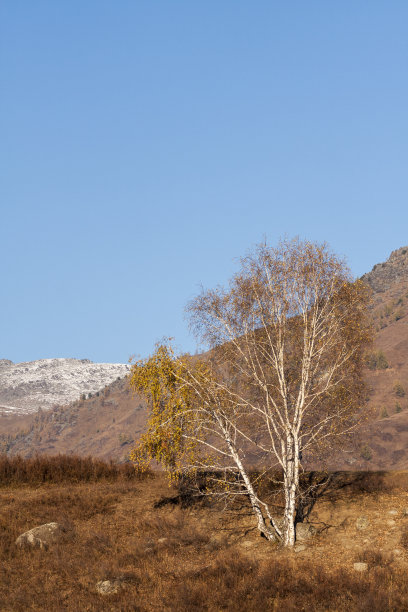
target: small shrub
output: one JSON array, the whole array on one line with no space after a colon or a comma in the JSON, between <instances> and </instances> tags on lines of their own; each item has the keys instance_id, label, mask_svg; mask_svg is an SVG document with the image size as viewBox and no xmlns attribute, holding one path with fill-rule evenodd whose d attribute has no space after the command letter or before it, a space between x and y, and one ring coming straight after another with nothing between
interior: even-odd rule
<instances>
[{"instance_id":1,"label":"small shrub","mask_svg":"<svg viewBox=\"0 0 408 612\"><path fill-rule=\"evenodd\" d=\"M408 530L406 527L402 532L401 534L400 541L401 546L406 550L408 550Z\"/></svg>"},{"instance_id":2,"label":"small shrub","mask_svg":"<svg viewBox=\"0 0 408 612\"><path fill-rule=\"evenodd\" d=\"M383 369L387 369L389 366L388 362L383 352L380 349L379 351L370 353L366 356L365 361L366 365L370 370Z\"/></svg>"},{"instance_id":3,"label":"small shrub","mask_svg":"<svg viewBox=\"0 0 408 612\"><path fill-rule=\"evenodd\" d=\"M387 369L389 366L388 362L383 352L380 350L377 355L377 369Z\"/></svg>"},{"instance_id":4,"label":"small shrub","mask_svg":"<svg viewBox=\"0 0 408 612\"><path fill-rule=\"evenodd\" d=\"M366 367L371 370L375 370L377 366L377 363L375 353L371 353L366 356L365 361Z\"/></svg>"},{"instance_id":5,"label":"small shrub","mask_svg":"<svg viewBox=\"0 0 408 612\"><path fill-rule=\"evenodd\" d=\"M398 309L395 314L394 317L395 321L397 321L403 318L405 313L404 312L402 309Z\"/></svg>"},{"instance_id":6,"label":"small shrub","mask_svg":"<svg viewBox=\"0 0 408 612\"><path fill-rule=\"evenodd\" d=\"M385 317L389 317L392 311L392 306L388 304L384 307L383 312Z\"/></svg>"},{"instance_id":7,"label":"small shrub","mask_svg":"<svg viewBox=\"0 0 408 612\"><path fill-rule=\"evenodd\" d=\"M396 413L400 413L402 410L402 409L401 405L397 402L395 406L395 411Z\"/></svg>"},{"instance_id":8,"label":"small shrub","mask_svg":"<svg viewBox=\"0 0 408 612\"><path fill-rule=\"evenodd\" d=\"M134 438L129 434L125 433L120 433L118 437L120 445L123 446L130 443L134 442Z\"/></svg>"},{"instance_id":9,"label":"small shrub","mask_svg":"<svg viewBox=\"0 0 408 612\"><path fill-rule=\"evenodd\" d=\"M361 449L360 455L364 460L369 461L372 459L372 452L370 448L366 443Z\"/></svg>"},{"instance_id":10,"label":"small shrub","mask_svg":"<svg viewBox=\"0 0 408 612\"><path fill-rule=\"evenodd\" d=\"M387 418L389 416L388 412L386 408L383 408L381 412L381 418Z\"/></svg>"},{"instance_id":11,"label":"small shrub","mask_svg":"<svg viewBox=\"0 0 408 612\"><path fill-rule=\"evenodd\" d=\"M388 567L391 563L392 559L390 555L388 555L382 551L377 549L366 549L357 555L357 561L366 563L370 566L382 567L383 568Z\"/></svg>"},{"instance_id":12,"label":"small shrub","mask_svg":"<svg viewBox=\"0 0 408 612\"><path fill-rule=\"evenodd\" d=\"M405 395L405 390L403 386L398 382L397 382L394 384L393 391L398 397L404 397Z\"/></svg>"}]
</instances>

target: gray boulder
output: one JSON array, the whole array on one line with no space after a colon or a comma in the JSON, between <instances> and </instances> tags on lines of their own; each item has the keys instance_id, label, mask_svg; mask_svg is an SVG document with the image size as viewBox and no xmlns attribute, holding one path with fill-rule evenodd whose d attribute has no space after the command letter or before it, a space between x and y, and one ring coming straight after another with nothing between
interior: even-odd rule
<instances>
[{"instance_id":1,"label":"gray boulder","mask_svg":"<svg viewBox=\"0 0 408 612\"><path fill-rule=\"evenodd\" d=\"M295 553L300 553L308 549L307 548L305 545L301 544L299 545L295 545L293 549Z\"/></svg>"},{"instance_id":2,"label":"gray boulder","mask_svg":"<svg viewBox=\"0 0 408 612\"><path fill-rule=\"evenodd\" d=\"M296 541L298 542L302 542L309 539L313 537L317 532L316 528L312 525L308 523L297 523L296 528Z\"/></svg>"},{"instance_id":3,"label":"gray boulder","mask_svg":"<svg viewBox=\"0 0 408 612\"><path fill-rule=\"evenodd\" d=\"M49 546L58 542L68 530L62 525L55 522L51 522L34 528L20 535L16 540L16 545L20 547L33 547L47 550Z\"/></svg>"},{"instance_id":4,"label":"gray boulder","mask_svg":"<svg viewBox=\"0 0 408 612\"><path fill-rule=\"evenodd\" d=\"M119 578L114 580L109 580L99 581L96 585L96 589L99 594L104 595L110 595L118 593L122 587L122 582Z\"/></svg>"},{"instance_id":5,"label":"gray boulder","mask_svg":"<svg viewBox=\"0 0 408 612\"><path fill-rule=\"evenodd\" d=\"M354 570L358 572L364 572L368 570L368 564L363 562L357 562L353 564L353 566Z\"/></svg>"},{"instance_id":6,"label":"gray boulder","mask_svg":"<svg viewBox=\"0 0 408 612\"><path fill-rule=\"evenodd\" d=\"M368 528L370 524L368 520L365 516L361 516L357 518L356 523L356 528L361 531L366 529Z\"/></svg>"}]
</instances>

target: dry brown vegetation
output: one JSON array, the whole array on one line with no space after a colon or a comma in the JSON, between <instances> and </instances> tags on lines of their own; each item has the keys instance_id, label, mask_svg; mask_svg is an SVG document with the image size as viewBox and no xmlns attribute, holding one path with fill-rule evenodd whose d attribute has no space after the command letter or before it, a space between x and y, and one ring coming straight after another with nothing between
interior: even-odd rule
<instances>
[{"instance_id":1,"label":"dry brown vegetation","mask_svg":"<svg viewBox=\"0 0 408 612\"><path fill-rule=\"evenodd\" d=\"M148 479L129 478L121 467L116 472L108 465L91 478L82 461L72 463L68 480L38 484L39 463L18 461L12 466L13 484L4 483L5 463L2 468L0 495L0 611L11 612L31 610L78 611L227 610L371 610L406 610L408 606L408 585L406 579L408 563L407 473L337 474L332 486L316 503L309 518L320 533L312 540L289 553L259 537L246 503L225 508L206 499L196 502L169 485L163 474L150 475ZM61 542L48 550L16 548L15 539L23 531L49 521L63 522L72 529ZM96 582L107 579L120 579L123 588L117 595L104 596L97 593ZM57 474L58 461L66 465L66 459L51 458L48 472ZM368 524L364 530L356 529L356 519L362 515L368 518ZM368 563L368 572L358 573L352 567L357 561Z\"/></svg>"},{"instance_id":2,"label":"dry brown vegetation","mask_svg":"<svg viewBox=\"0 0 408 612\"><path fill-rule=\"evenodd\" d=\"M96 458L67 455L47 456L38 455L32 458L25 458L18 456L11 458L6 455L0 455L0 486L13 485L35 485L49 483L95 482L104 479L116 480L123 479L141 479L143 475L134 468L132 464L118 464L112 461L106 462ZM149 472L145 472L143 476L147 476Z\"/></svg>"}]
</instances>

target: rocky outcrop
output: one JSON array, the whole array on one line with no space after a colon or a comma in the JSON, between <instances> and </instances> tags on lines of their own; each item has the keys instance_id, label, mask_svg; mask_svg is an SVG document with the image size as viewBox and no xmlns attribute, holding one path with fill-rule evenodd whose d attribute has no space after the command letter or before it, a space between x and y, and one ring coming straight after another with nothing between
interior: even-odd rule
<instances>
[{"instance_id":1,"label":"rocky outcrop","mask_svg":"<svg viewBox=\"0 0 408 612\"><path fill-rule=\"evenodd\" d=\"M0 359L0 369L4 367L6 367L14 365L12 361L7 359Z\"/></svg>"},{"instance_id":2,"label":"rocky outcrop","mask_svg":"<svg viewBox=\"0 0 408 612\"><path fill-rule=\"evenodd\" d=\"M365 274L361 278L361 280L368 284L373 290L375 292L385 292L395 283L405 279L408 277L408 246L393 251L387 261L382 263L376 264L370 272Z\"/></svg>"}]
</instances>

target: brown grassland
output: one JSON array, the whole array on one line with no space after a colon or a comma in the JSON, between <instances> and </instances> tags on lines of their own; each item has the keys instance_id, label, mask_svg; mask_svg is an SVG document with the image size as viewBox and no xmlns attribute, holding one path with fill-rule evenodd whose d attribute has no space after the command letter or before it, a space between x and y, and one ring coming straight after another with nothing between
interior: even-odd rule
<instances>
[{"instance_id":1,"label":"brown grassland","mask_svg":"<svg viewBox=\"0 0 408 612\"><path fill-rule=\"evenodd\" d=\"M1 612L38 611L127 611L178 610L187 612L197 610L322 610L375 611L408 609L408 583L406 579L408 564L408 473L338 473L331 486L314 506L308 519L319 531L315 537L289 552L259 537L245 498L226 507L207 498L195 500L169 484L162 473L137 474L130 465L119 466L91 460L60 456L27 460L1 458L0 463L0 606ZM69 529L64 540L46 550L18 548L15 544L16 536L31 528L50 521L63 522ZM100 595L96 589L97 581L119 578L122 588L116 595ZM360 560L369 564L366 572L357 572L352 565ZM356 519L367 518L364 529L357 529Z\"/></svg>"}]
</instances>

